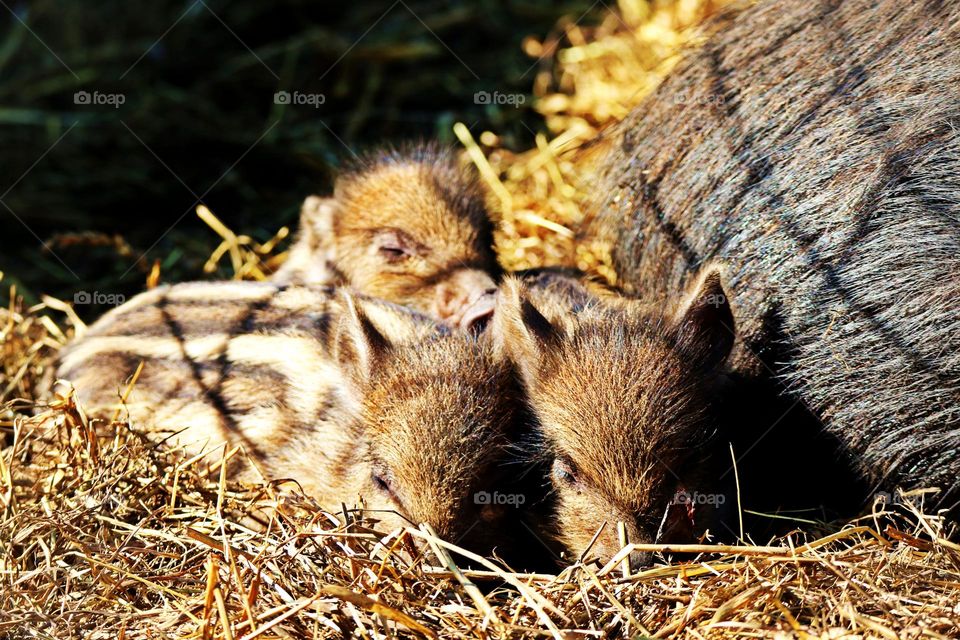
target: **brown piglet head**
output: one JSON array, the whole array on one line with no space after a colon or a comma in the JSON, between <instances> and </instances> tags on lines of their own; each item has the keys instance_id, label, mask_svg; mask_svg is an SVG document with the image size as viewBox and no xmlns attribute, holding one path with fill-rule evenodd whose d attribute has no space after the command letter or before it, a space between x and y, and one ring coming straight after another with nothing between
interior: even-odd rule
<instances>
[{"instance_id":1,"label":"brown piglet head","mask_svg":"<svg viewBox=\"0 0 960 640\"><path fill-rule=\"evenodd\" d=\"M546 457L555 501L556 535L574 558L585 554L608 563L623 546L623 538L632 543L691 542L707 527L716 525L731 497L714 484L716 459L710 453L715 424L711 414L711 396L733 344L733 319L717 270L712 270L699 279L692 293L673 314L638 302L600 303L575 315L537 300L535 292L527 292L516 280L508 279L501 288L492 328L497 343L515 362L522 375L531 409L539 425L542 455ZM650 563L650 554L633 552L628 559L634 568ZM617 528L623 522L625 537Z\"/></svg>"},{"instance_id":2,"label":"brown piglet head","mask_svg":"<svg viewBox=\"0 0 960 640\"><path fill-rule=\"evenodd\" d=\"M358 307L349 304L338 329L336 357L356 395L359 419L358 454L350 472L371 516L381 521L385 530L427 523L445 540L482 554L497 553L509 557L516 549L522 514L530 497L515 479L523 473L512 446L528 423L520 388L509 362L496 356L489 339L441 327L435 338L409 345L392 344Z\"/></svg>"},{"instance_id":3,"label":"brown piglet head","mask_svg":"<svg viewBox=\"0 0 960 640\"><path fill-rule=\"evenodd\" d=\"M336 181L335 192L313 224L330 232L330 258L340 280L365 294L413 308L453 326L479 328L493 312L492 296L500 271L493 248L493 227L481 188L472 172L460 166L452 152L437 147L420 145L401 151L382 153L359 160L343 172Z\"/></svg>"}]
</instances>

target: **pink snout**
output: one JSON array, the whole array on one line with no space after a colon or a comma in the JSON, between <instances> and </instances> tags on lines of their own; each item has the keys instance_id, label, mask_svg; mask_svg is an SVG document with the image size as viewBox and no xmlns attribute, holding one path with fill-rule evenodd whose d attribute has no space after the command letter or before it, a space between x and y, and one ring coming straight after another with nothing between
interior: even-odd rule
<instances>
[{"instance_id":1,"label":"pink snout","mask_svg":"<svg viewBox=\"0 0 960 640\"><path fill-rule=\"evenodd\" d=\"M450 279L438 286L434 306L434 312L436 316L450 326L457 327L472 331L481 331L493 314L496 286L492 278L485 272L473 269L465 269L455 273Z\"/></svg>"}]
</instances>

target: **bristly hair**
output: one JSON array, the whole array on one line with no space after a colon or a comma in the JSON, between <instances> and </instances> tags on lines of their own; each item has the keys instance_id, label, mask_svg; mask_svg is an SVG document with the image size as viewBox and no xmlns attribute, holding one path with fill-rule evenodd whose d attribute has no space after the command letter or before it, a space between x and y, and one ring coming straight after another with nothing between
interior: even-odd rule
<instances>
[{"instance_id":1,"label":"bristly hair","mask_svg":"<svg viewBox=\"0 0 960 640\"><path fill-rule=\"evenodd\" d=\"M444 168L459 169L454 148L435 141L428 141L420 139L381 146L365 150L359 154L345 160L339 170L338 179L348 180L367 173L376 168L393 165L402 166L415 164L433 168Z\"/></svg>"},{"instance_id":2,"label":"bristly hair","mask_svg":"<svg viewBox=\"0 0 960 640\"><path fill-rule=\"evenodd\" d=\"M451 212L472 222L481 230L481 234L492 247L494 219L489 209L484 189L474 168L459 161L456 148L435 142L422 140L403 143L396 146L390 145L369 150L345 162L336 181L336 188L338 192L380 169L398 168L414 166L420 166L430 178L431 187Z\"/></svg>"}]
</instances>

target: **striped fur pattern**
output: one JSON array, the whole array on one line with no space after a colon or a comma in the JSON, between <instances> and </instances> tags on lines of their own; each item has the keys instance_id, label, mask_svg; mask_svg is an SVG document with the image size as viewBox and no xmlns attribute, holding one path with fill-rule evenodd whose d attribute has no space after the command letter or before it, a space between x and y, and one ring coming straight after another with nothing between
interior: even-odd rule
<instances>
[{"instance_id":1,"label":"striped fur pattern","mask_svg":"<svg viewBox=\"0 0 960 640\"><path fill-rule=\"evenodd\" d=\"M508 468L510 444L527 422L511 366L495 356L487 340L448 329L419 314L385 302L318 287L243 282L182 284L155 289L108 313L63 352L57 376L72 383L90 414L112 416L126 381L142 361L144 368L126 407L135 425L163 433L178 432L175 440L194 451L222 443L241 444L269 477L294 479L323 505L335 510L362 502L389 529L403 524L428 522L443 536L485 553L519 539L505 530L520 510L474 498L480 491L505 493L518 468Z\"/></svg>"},{"instance_id":2,"label":"striped fur pattern","mask_svg":"<svg viewBox=\"0 0 960 640\"><path fill-rule=\"evenodd\" d=\"M491 327L498 346L518 365L538 427L538 438L526 449L536 462L549 467L554 519L546 527L575 558L586 552L606 563L622 546L616 523L624 523L627 540L634 542L692 542L705 535L732 541L739 536L737 504L754 512L785 514L784 521L745 517L746 530L759 538L782 531L775 524L795 525L788 517L801 509L807 518L848 515L861 506L866 491L849 462L813 416L757 381L746 381L727 367L734 348L734 321L718 268L705 269L686 296L663 305L585 291L576 278L563 283L561 274L505 281ZM790 453L817 460L817 475L797 486L795 470L782 462L782 441L791 440ZM650 562L649 554L636 553L629 559L635 568ZM736 485L731 451L736 455L739 473Z\"/></svg>"},{"instance_id":3,"label":"striped fur pattern","mask_svg":"<svg viewBox=\"0 0 960 640\"><path fill-rule=\"evenodd\" d=\"M365 294L402 304L455 325L461 324L478 298L495 287L500 270L493 248L493 226L482 189L472 171L460 165L452 151L439 146L420 144L401 149L374 152L351 163L337 179L333 198L308 197L302 209L300 234L285 265L273 276L276 282L348 285Z\"/></svg>"},{"instance_id":4,"label":"striped fur pattern","mask_svg":"<svg viewBox=\"0 0 960 640\"><path fill-rule=\"evenodd\" d=\"M950 508L960 498L960 3L883 0L782 0L764 2L720 16L711 26L716 35L683 62L652 97L621 124L618 143L607 159L592 217L582 231L582 239L612 245L616 271L627 292L661 300L680 290L707 263L721 259L744 351L736 360L740 370L775 376L805 403L858 461L860 469L879 489L940 487L940 504Z\"/></svg>"},{"instance_id":5,"label":"striped fur pattern","mask_svg":"<svg viewBox=\"0 0 960 640\"><path fill-rule=\"evenodd\" d=\"M710 393L733 340L712 317L718 310L693 304L673 315L657 307L623 301L617 304L602 303L596 298L584 305L558 288L529 288L511 278L502 289L492 328L498 346L517 363L541 431L542 453L551 465L550 479L556 504L556 530L560 541L576 558L591 546L591 553L605 562L621 548L616 525L623 521L630 542L685 541L695 533L680 511L669 506L672 498L680 489L700 490L700 476L705 473L704 444L712 438L716 429L708 410ZM650 557L635 553L634 567L647 563Z\"/></svg>"}]
</instances>

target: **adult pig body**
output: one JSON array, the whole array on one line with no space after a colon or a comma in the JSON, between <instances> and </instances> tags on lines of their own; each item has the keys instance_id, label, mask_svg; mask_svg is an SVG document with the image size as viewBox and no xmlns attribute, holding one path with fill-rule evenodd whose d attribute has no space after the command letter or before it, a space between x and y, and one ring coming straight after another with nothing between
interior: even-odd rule
<instances>
[{"instance_id":1,"label":"adult pig body","mask_svg":"<svg viewBox=\"0 0 960 640\"><path fill-rule=\"evenodd\" d=\"M762 375L772 371L847 445L870 480L888 487L939 486L945 506L957 502L960 470L960 4L948 2L830 1L784 0L724 13L713 22L708 42L679 66L654 95L622 123L606 165L591 218L580 232L583 241L609 243L620 285L629 293L666 297L682 288L700 266L721 260L743 348L736 365Z\"/></svg>"}]
</instances>

